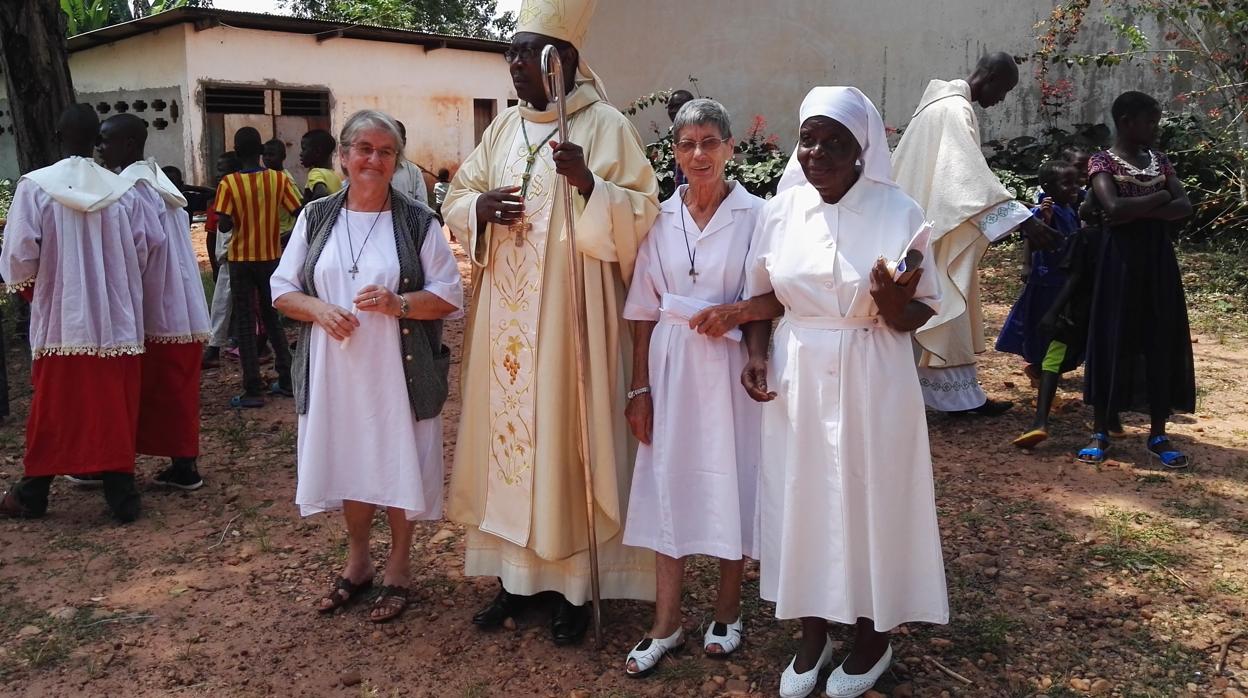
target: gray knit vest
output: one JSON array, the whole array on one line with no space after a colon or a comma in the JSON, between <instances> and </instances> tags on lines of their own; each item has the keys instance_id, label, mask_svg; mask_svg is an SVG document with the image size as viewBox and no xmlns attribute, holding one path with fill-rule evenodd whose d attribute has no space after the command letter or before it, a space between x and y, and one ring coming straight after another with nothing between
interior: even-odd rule
<instances>
[{"instance_id":1,"label":"gray knit vest","mask_svg":"<svg viewBox=\"0 0 1248 698\"><path fill-rule=\"evenodd\" d=\"M441 342L443 321L400 319L398 324L407 390L412 411L417 420L429 419L439 414L447 397L450 349ZM427 235L433 212L426 206L391 188L391 206L400 270L400 281L396 293L416 292L424 289L425 277L419 254ZM317 297L314 270L346 201L347 188L339 192L308 204L303 212L307 225L308 253L300 275L304 294ZM312 323L302 323L292 369L297 414L306 414L308 409L309 351Z\"/></svg>"}]
</instances>

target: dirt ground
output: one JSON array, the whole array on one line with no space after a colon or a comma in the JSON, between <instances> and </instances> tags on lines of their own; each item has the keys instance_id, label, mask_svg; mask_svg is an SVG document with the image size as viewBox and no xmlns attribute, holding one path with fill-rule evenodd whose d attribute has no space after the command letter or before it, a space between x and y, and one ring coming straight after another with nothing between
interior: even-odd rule
<instances>
[{"instance_id":1,"label":"dirt ground","mask_svg":"<svg viewBox=\"0 0 1248 698\"><path fill-rule=\"evenodd\" d=\"M659 696L776 695L779 675L796 648L797 624L774 621L772 606L758 601L757 568L751 566L745 594L746 644L729 662L706 659L697 646L711 604L717 568L705 560L691 565L684 613L692 651L666 661L652 678L632 681L622 673L624 655L649 625L647 604L609 601L604 607L607 647L556 648L549 642L545 614L536 610L500 632L477 633L469 617L492 597L496 582L462 576L463 530L447 522L420 523L415 538L413 584L418 601L398 622L380 626L368 623L366 603L325 618L312 609L345 558L344 527L336 515L300 519L294 505L296 429L292 401L276 399L263 409L237 412L225 405L240 383L236 363L203 378L202 490L189 494L144 490L144 517L129 527L111 524L99 493L55 484L49 517L35 522L0 522L0 694L11 696L422 696L480 698L491 696ZM949 625L898 628L893 640L897 662L877 687L879 696L1243 696L1248 690L1248 376L1242 337L1195 337L1200 409L1174 422L1175 440L1196 459L1192 471L1171 474L1152 467L1144 454L1145 417L1128 414L1128 437L1115 442L1114 460L1099 468L1076 464L1071 455L1086 437L1089 413L1080 403L1078 375L1063 383L1053 439L1032 453L1018 453L1007 444L1027 423L1034 396L1014 357L986 354L982 376L989 394L1020 402L1013 413L992 421L929 417L953 619ZM14 415L0 427L0 486L20 477L29 362L25 347L10 347ZM1012 296L1008 274L989 274L988 317L999 325ZM446 462L450 468L459 401L454 392L445 414ZM137 468L144 483L162 464L145 457ZM447 328L458 361L462 321ZM379 557L387 534L380 520L373 536Z\"/></svg>"}]
</instances>

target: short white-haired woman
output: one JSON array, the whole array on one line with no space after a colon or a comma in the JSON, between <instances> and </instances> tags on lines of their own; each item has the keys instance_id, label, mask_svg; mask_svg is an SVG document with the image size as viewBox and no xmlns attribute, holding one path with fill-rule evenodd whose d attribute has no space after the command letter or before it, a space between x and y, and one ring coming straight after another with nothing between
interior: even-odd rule
<instances>
[{"instance_id":1,"label":"short white-haired woman","mask_svg":"<svg viewBox=\"0 0 1248 698\"><path fill-rule=\"evenodd\" d=\"M802 641L796 656L781 675L780 696L806 696L815 688L820 670L830 661L833 647L826 633L829 621L857 625L851 652L827 680L825 696L851 698L867 692L892 663L887 631L904 622L947 623L948 607L925 414L911 346L911 333L933 315L940 297L937 282L926 260L907 283L897 283L884 260L899 260L912 248L928 255L923 212L893 181L883 122L873 104L855 87L818 87L802 102L798 145L775 198L765 205L755 236L746 286L747 297L776 296L784 310L768 360L769 322L752 322L744 328L750 358L741 379L751 397L764 403L763 442L766 446L759 487L761 596L775 603L778 619L802 618Z\"/></svg>"},{"instance_id":2,"label":"short white-haired woman","mask_svg":"<svg viewBox=\"0 0 1248 698\"><path fill-rule=\"evenodd\" d=\"M412 521L441 518L443 497L442 406L446 398L449 351L441 342L442 320L459 313L464 296L455 258L429 207L393 190L390 183L402 150L402 138L395 120L379 111L363 110L350 116L340 136L340 157L351 183L342 191L309 204L300 215L272 282L274 305L284 314L303 323L293 367L298 426L298 482L296 500L303 515L342 510L350 542L346 567L318 607L325 613L345 605L373 585L374 570L369 551L370 530L376 507L386 507L392 547L369 619L379 623L397 617L407 607Z\"/></svg>"},{"instance_id":3,"label":"short white-haired woman","mask_svg":"<svg viewBox=\"0 0 1248 698\"><path fill-rule=\"evenodd\" d=\"M753 537L761 410L736 384L747 358L735 320L703 310L741 300L752 231L763 202L737 182L725 179L725 167L735 152L729 117L722 105L704 98L687 102L676 115L673 126L675 157L687 180L665 203L640 250L623 316L634 322L633 373L626 414L633 434L641 443L636 458L623 543L657 551L656 613L649 633L626 657L625 672L636 677L651 672L665 653L683 644L681 599L686 556L698 554L720 558L719 594L702 643L706 654L729 655L741 645L740 595L745 556L755 557Z\"/></svg>"}]
</instances>

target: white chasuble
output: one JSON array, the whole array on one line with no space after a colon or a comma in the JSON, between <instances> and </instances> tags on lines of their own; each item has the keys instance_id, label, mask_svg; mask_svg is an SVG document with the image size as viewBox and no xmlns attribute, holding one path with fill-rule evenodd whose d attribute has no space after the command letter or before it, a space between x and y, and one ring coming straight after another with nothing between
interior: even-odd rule
<instances>
[{"instance_id":1,"label":"white chasuble","mask_svg":"<svg viewBox=\"0 0 1248 698\"><path fill-rule=\"evenodd\" d=\"M570 214L575 220L579 276L587 326L587 363L585 373L592 486L603 598L654 598L653 552L621 544L633 467L624 415L631 341L621 314L638 250L657 213L657 182L636 130L620 112L604 102L591 84L582 83L568 97L570 141L582 147L595 183L591 193L573 192L572 210L564 211L562 178L553 173L549 144L557 119L552 107L540 112L523 105L506 110L484 131L480 144L457 171L442 208L446 224L468 252L478 275L465 335L461 382L462 409L447 504L447 517L468 527L465 554L465 575L501 577L505 588L520 595L556 590L576 604L589 597L586 483L580 459L576 366L565 221ZM528 218L524 231L477 219L477 203L489 191L522 185L526 154L523 127L532 146L541 146L525 193Z\"/></svg>"},{"instance_id":2,"label":"white chasuble","mask_svg":"<svg viewBox=\"0 0 1248 698\"><path fill-rule=\"evenodd\" d=\"M484 278L490 284L493 303L483 310L489 313L491 365L489 407L491 430L495 437L490 444L486 507L480 529L522 546L527 544L531 526L536 427L536 360L546 252L556 180L549 143L552 133L550 125L522 120L507 151L506 178L523 184L532 148L537 148L524 189L525 223L499 229L505 234L492 237L489 244L495 272Z\"/></svg>"},{"instance_id":3,"label":"white chasuble","mask_svg":"<svg viewBox=\"0 0 1248 698\"><path fill-rule=\"evenodd\" d=\"M979 264L990 243L1004 236L1030 217L1026 207L1013 201L1013 196L990 168L981 149L981 138L968 84L965 80L930 81L915 113L892 156L894 178L899 187L922 207L928 220L933 221L932 246L934 268L941 285L942 307L914 336L921 348L920 367L943 368L974 365L977 355L985 351L984 324L979 295Z\"/></svg>"}]
</instances>

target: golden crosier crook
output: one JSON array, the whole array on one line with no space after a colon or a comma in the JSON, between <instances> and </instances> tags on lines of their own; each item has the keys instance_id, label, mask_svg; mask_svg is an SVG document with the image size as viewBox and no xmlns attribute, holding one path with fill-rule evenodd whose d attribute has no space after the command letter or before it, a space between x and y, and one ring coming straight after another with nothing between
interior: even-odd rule
<instances>
[{"instance_id":1,"label":"golden crosier crook","mask_svg":"<svg viewBox=\"0 0 1248 698\"><path fill-rule=\"evenodd\" d=\"M575 321L574 337L577 389L578 427L578 442L585 486L588 542L594 635L596 646L602 650L601 606L594 492L590 455L586 382L587 378L587 333L582 294L583 290L580 260L576 243L572 187L565 177L562 185L569 272L572 278L569 287L571 306ZM568 142L568 125L565 84L560 57L555 47L548 44L541 53L541 67L547 100L557 108L559 143Z\"/></svg>"}]
</instances>

